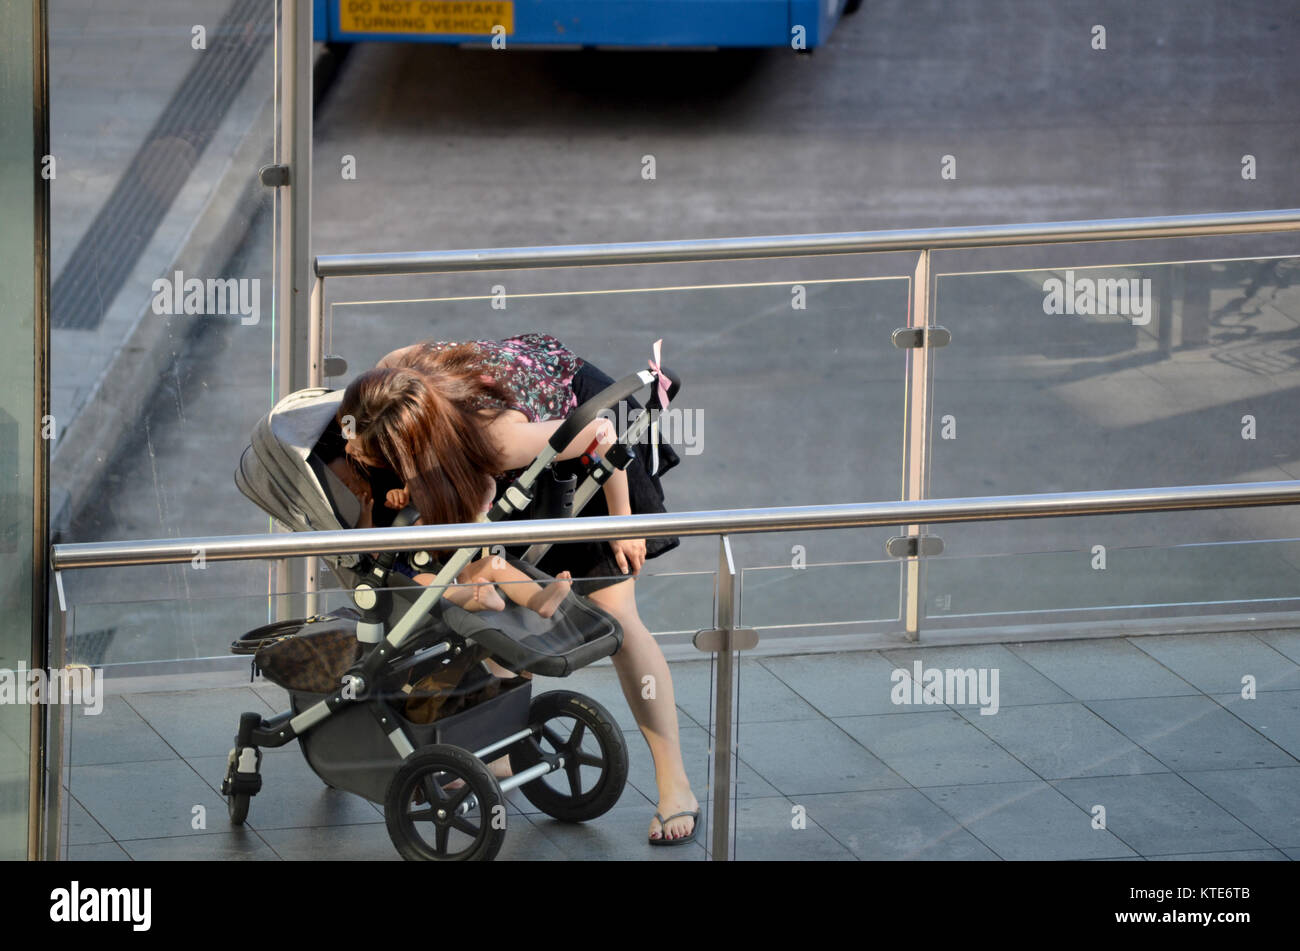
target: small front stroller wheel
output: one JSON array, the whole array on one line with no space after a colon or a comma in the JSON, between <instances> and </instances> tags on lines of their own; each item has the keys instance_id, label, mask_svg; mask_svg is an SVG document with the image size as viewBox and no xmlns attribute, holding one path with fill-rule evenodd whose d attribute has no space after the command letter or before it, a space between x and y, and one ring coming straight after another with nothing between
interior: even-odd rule
<instances>
[{"instance_id":1,"label":"small front stroller wheel","mask_svg":"<svg viewBox=\"0 0 1300 951\"><path fill-rule=\"evenodd\" d=\"M251 798L249 794L243 793L231 793L227 797L228 814L232 825L242 825L248 816Z\"/></svg>"},{"instance_id":2,"label":"small front stroller wheel","mask_svg":"<svg viewBox=\"0 0 1300 951\"><path fill-rule=\"evenodd\" d=\"M587 821L605 813L617 803L625 787L628 770L628 753L625 741L613 718L602 706L586 696L569 691L551 691L533 698L529 711L529 722L534 734L512 747L509 754L512 771L517 774L551 757L561 757L564 761L562 768L519 787L528 801L553 818L569 822Z\"/></svg>"},{"instance_id":3,"label":"small front stroller wheel","mask_svg":"<svg viewBox=\"0 0 1300 951\"><path fill-rule=\"evenodd\" d=\"M391 781L385 799L385 816L389 835L401 857L409 861L437 861L492 860L505 838L506 812L504 797L496 778L482 761L461 748L448 745L425 746L406 759Z\"/></svg>"}]
</instances>

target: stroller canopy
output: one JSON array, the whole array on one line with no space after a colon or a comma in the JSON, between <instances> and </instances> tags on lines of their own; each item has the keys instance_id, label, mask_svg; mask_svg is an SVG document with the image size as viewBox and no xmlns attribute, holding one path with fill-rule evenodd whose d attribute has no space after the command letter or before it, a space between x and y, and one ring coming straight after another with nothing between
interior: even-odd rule
<instances>
[{"instance_id":1,"label":"stroller canopy","mask_svg":"<svg viewBox=\"0 0 1300 951\"><path fill-rule=\"evenodd\" d=\"M235 476L236 485L243 494L291 531L337 530L352 527L344 521L348 500L356 507L355 499L313 454L313 448L337 413L343 395L342 391L319 388L309 388L294 392L277 403L268 416L258 422L252 434L250 445L243 451ZM337 555L328 559L343 567L354 567L359 557L355 555Z\"/></svg>"}]
</instances>

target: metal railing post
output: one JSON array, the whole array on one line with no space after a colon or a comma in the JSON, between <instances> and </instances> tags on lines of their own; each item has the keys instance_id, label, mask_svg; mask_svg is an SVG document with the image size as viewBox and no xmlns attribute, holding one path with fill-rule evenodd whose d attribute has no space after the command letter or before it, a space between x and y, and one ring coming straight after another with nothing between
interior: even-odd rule
<instances>
[{"instance_id":1,"label":"metal railing post","mask_svg":"<svg viewBox=\"0 0 1300 951\"><path fill-rule=\"evenodd\" d=\"M287 184L281 190L281 217L277 281L279 325L277 398L319 383L321 358L315 307L318 285L310 244L313 104L313 0L282 0L279 60L280 110L278 163L288 169ZM314 586L314 559L287 561L275 577L276 617L299 614L294 595L305 594L311 603Z\"/></svg>"},{"instance_id":2,"label":"metal railing post","mask_svg":"<svg viewBox=\"0 0 1300 951\"><path fill-rule=\"evenodd\" d=\"M920 332L921 344L908 350L905 389L905 432L903 485L905 501L917 501L925 498L928 479L929 398L931 378L929 357L930 349L926 334L930 313L931 253L924 249L919 256L910 287L908 328ZM905 526L905 535L917 538L917 550L905 559L903 566L903 594L902 613L905 636L910 641L918 641L922 604L921 561L920 538L922 526L917 523Z\"/></svg>"},{"instance_id":3,"label":"metal railing post","mask_svg":"<svg viewBox=\"0 0 1300 951\"><path fill-rule=\"evenodd\" d=\"M753 648L759 642L756 631L739 628L739 600L737 596L737 574L728 535L720 534L718 567L716 573L715 628L696 633L693 644L698 650L714 653L714 706L712 720L713 779L711 789L711 841L710 858L716 862L731 859L734 846L732 809L733 783L737 771L735 734L736 708L736 651Z\"/></svg>"},{"instance_id":4,"label":"metal railing post","mask_svg":"<svg viewBox=\"0 0 1300 951\"><path fill-rule=\"evenodd\" d=\"M56 861L62 858L62 844L64 801L63 787L65 736L69 715L65 711L65 703L49 703L43 712L47 716L45 742L46 746L43 766L44 802L43 842L41 858L46 861ZM68 608L64 598L61 576L55 571L58 617L54 642L50 645L48 661L50 671L65 670L67 664Z\"/></svg>"},{"instance_id":5,"label":"metal railing post","mask_svg":"<svg viewBox=\"0 0 1300 951\"><path fill-rule=\"evenodd\" d=\"M735 569L728 536L722 534L719 538L719 561L717 575L716 627L723 635L721 645L715 656L715 705L714 710L715 732L713 747L714 781L712 791L712 860L725 861L731 857L731 809L733 738L733 695L735 654L732 648L731 635L735 627Z\"/></svg>"}]
</instances>

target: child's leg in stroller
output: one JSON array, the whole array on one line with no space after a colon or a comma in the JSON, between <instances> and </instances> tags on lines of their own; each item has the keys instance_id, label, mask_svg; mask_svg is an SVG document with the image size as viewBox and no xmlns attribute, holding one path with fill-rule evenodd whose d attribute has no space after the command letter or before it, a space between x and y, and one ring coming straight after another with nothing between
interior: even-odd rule
<instances>
[{"instance_id":1,"label":"child's leg in stroller","mask_svg":"<svg viewBox=\"0 0 1300 951\"><path fill-rule=\"evenodd\" d=\"M545 618L550 618L571 589L571 574L567 571L558 572L556 580L544 586L497 556L471 564L470 569L476 570L478 580L488 580L501 585L506 594L514 603L530 609Z\"/></svg>"},{"instance_id":2,"label":"child's leg in stroller","mask_svg":"<svg viewBox=\"0 0 1300 951\"><path fill-rule=\"evenodd\" d=\"M472 575L473 563L457 578L457 584L451 586L444 592L443 597L467 611L476 612L486 610L503 610L506 604L491 582L485 577ZM422 573L414 576L414 580L418 583L427 586L433 583L435 576L430 573Z\"/></svg>"},{"instance_id":3,"label":"child's leg in stroller","mask_svg":"<svg viewBox=\"0 0 1300 951\"><path fill-rule=\"evenodd\" d=\"M682 759L674 692L669 667L660 648L640 618L635 600L633 579L592 592L588 597L618 620L624 631L623 648L612 658L626 700L646 740L653 758L659 797L657 811L664 816L698 810L699 804L691 790ZM689 815L671 820L663 830L657 819L651 820L650 837L678 838L692 833L693 820ZM643 677L653 676L654 699L642 699Z\"/></svg>"}]
</instances>

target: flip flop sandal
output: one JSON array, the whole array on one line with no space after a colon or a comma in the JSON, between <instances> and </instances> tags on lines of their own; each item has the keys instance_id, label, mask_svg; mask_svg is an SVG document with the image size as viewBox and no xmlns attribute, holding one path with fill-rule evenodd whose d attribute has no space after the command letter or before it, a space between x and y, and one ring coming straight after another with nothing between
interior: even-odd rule
<instances>
[{"instance_id":1,"label":"flip flop sandal","mask_svg":"<svg viewBox=\"0 0 1300 951\"><path fill-rule=\"evenodd\" d=\"M653 816L661 822L661 837L657 839L649 837L648 842L651 846L675 846L685 844L694 841L700 825L701 810L679 812L666 818L656 812ZM672 839L668 839L665 834L667 821L686 816L693 817L694 822L691 832L686 835Z\"/></svg>"}]
</instances>

